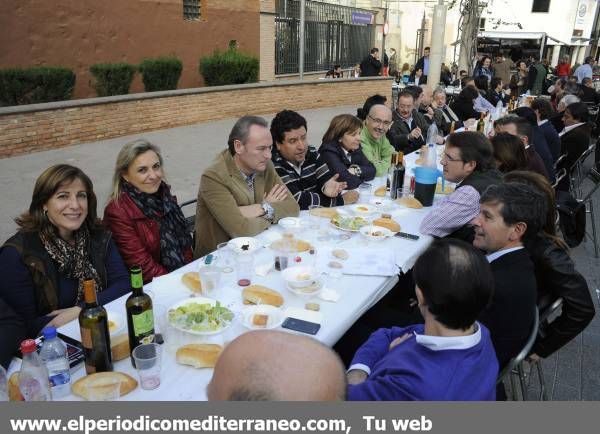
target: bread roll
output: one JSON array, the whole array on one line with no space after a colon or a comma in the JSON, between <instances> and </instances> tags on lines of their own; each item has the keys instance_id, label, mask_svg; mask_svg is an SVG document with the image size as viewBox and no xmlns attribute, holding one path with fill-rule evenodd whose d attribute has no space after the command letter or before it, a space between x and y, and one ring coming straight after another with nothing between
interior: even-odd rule
<instances>
[{"instance_id":1,"label":"bread roll","mask_svg":"<svg viewBox=\"0 0 600 434\"><path fill-rule=\"evenodd\" d=\"M198 293L202 293L202 288L200 278L198 272L188 272L182 275L182 282L192 291Z\"/></svg>"},{"instance_id":2,"label":"bread roll","mask_svg":"<svg viewBox=\"0 0 600 434\"><path fill-rule=\"evenodd\" d=\"M400 232L401 228L399 224L391 218L386 218L383 217L376 219L373 221L373 225L383 227L388 229L393 232Z\"/></svg>"},{"instance_id":3,"label":"bread roll","mask_svg":"<svg viewBox=\"0 0 600 434\"><path fill-rule=\"evenodd\" d=\"M423 206L420 202L420 201L414 198L415 197L406 196L396 200L396 203L403 206L410 208L418 209L423 208Z\"/></svg>"},{"instance_id":4,"label":"bread roll","mask_svg":"<svg viewBox=\"0 0 600 434\"><path fill-rule=\"evenodd\" d=\"M176 353L176 361L181 364L188 365L198 368L211 368L215 366L218 358L222 350L222 346L215 344L188 344L179 348Z\"/></svg>"},{"instance_id":5,"label":"bread roll","mask_svg":"<svg viewBox=\"0 0 600 434\"><path fill-rule=\"evenodd\" d=\"M19 371L13 373L10 377L8 381L8 396L10 401L24 401L24 398L21 393L19 387Z\"/></svg>"},{"instance_id":6,"label":"bread roll","mask_svg":"<svg viewBox=\"0 0 600 434\"><path fill-rule=\"evenodd\" d=\"M374 195L377 196L382 197L386 195L386 186L381 186L374 191Z\"/></svg>"},{"instance_id":7,"label":"bread roll","mask_svg":"<svg viewBox=\"0 0 600 434\"><path fill-rule=\"evenodd\" d=\"M310 215L318 216L321 217L331 219L339 215L339 214L334 208L330 208L324 207L323 208L319 208L311 209L309 212Z\"/></svg>"},{"instance_id":8,"label":"bread roll","mask_svg":"<svg viewBox=\"0 0 600 434\"><path fill-rule=\"evenodd\" d=\"M349 257L349 255L347 251L343 249L336 249L332 250L332 255L337 258L343 260L347 260Z\"/></svg>"},{"instance_id":9,"label":"bread roll","mask_svg":"<svg viewBox=\"0 0 600 434\"><path fill-rule=\"evenodd\" d=\"M259 285L252 285L245 288L242 293L243 297L244 303L249 304L266 304L275 306L280 307L284 302L282 295L278 292L269 288Z\"/></svg>"},{"instance_id":10,"label":"bread roll","mask_svg":"<svg viewBox=\"0 0 600 434\"><path fill-rule=\"evenodd\" d=\"M287 250L290 252L304 252L309 250L312 248L311 244L303 240L298 239L294 238L282 238L271 243L271 248L277 250Z\"/></svg>"},{"instance_id":11,"label":"bread roll","mask_svg":"<svg viewBox=\"0 0 600 434\"><path fill-rule=\"evenodd\" d=\"M127 334L122 334L110 337L111 345L111 350L112 358L113 362L125 359L129 357L130 355L129 339Z\"/></svg>"},{"instance_id":12,"label":"bread roll","mask_svg":"<svg viewBox=\"0 0 600 434\"><path fill-rule=\"evenodd\" d=\"M120 380L120 396L124 396L136 388L138 383L133 377L121 372L114 371L110 372L99 372L88 375L80 379L73 383L71 388L73 393L86 399L90 399L90 392L94 392L96 396L102 397L103 392L111 394L110 386L114 384L115 381Z\"/></svg>"}]
</instances>

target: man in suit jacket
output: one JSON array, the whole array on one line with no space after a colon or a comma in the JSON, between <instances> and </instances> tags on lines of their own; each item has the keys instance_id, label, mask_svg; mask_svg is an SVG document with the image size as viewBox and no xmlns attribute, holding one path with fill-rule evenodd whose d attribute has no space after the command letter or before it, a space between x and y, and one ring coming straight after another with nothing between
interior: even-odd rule
<instances>
[{"instance_id":1,"label":"man in suit jacket","mask_svg":"<svg viewBox=\"0 0 600 434\"><path fill-rule=\"evenodd\" d=\"M563 119L565 127L559 134L561 142L561 154L566 154L566 158L561 163L557 169L566 168L568 173L573 169L576 162L589 146L591 138L591 126L588 122L589 118L589 112L586 104L582 102L578 102L568 105L564 112ZM558 188L562 190L568 191L568 182L562 182Z\"/></svg>"},{"instance_id":2,"label":"man in suit jacket","mask_svg":"<svg viewBox=\"0 0 600 434\"><path fill-rule=\"evenodd\" d=\"M377 76L381 74L382 63L379 59L379 49L375 47L371 49L370 54L362 61L360 65L361 77Z\"/></svg>"},{"instance_id":3,"label":"man in suit jacket","mask_svg":"<svg viewBox=\"0 0 600 434\"><path fill-rule=\"evenodd\" d=\"M439 131L446 135L450 134L452 122L454 122L454 128L457 129L463 126L462 122L450 107L446 103L446 94L444 88L437 88L433 91L432 98L432 102L431 106L434 112L433 119Z\"/></svg>"},{"instance_id":4,"label":"man in suit jacket","mask_svg":"<svg viewBox=\"0 0 600 434\"><path fill-rule=\"evenodd\" d=\"M196 241L195 256L200 257L215 249L219 243L241 236L253 236L261 232L280 219L289 216L296 216L300 213L298 204L277 174L271 160L271 153L273 140L266 121L262 118L254 116L244 116L237 121L229 135L228 148L219 154L212 165L203 174L200 182L195 227L197 236Z\"/></svg>"},{"instance_id":5,"label":"man in suit jacket","mask_svg":"<svg viewBox=\"0 0 600 434\"><path fill-rule=\"evenodd\" d=\"M399 93L396 109L393 113L393 123L390 129L387 133L387 137L394 148L407 154L419 149L423 145L425 145L425 139L429 124L423 115L416 110L414 97L409 91L403 91Z\"/></svg>"},{"instance_id":6,"label":"man in suit jacket","mask_svg":"<svg viewBox=\"0 0 600 434\"><path fill-rule=\"evenodd\" d=\"M531 332L537 299L536 282L533 263L523 245L524 240L534 237L540 230L545 219L547 206L544 197L532 187L524 184L512 182L490 186L483 194L480 201L480 214L472 221L475 228L475 236L473 245L486 253L491 266L495 282L495 291L491 303L479 319L490 330L493 342L501 369L521 350Z\"/></svg>"}]
</instances>

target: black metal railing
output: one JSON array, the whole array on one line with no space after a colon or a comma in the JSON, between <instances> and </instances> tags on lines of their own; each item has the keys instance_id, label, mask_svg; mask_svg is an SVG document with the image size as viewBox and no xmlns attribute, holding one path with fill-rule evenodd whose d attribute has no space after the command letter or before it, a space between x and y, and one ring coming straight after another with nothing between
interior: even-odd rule
<instances>
[{"instance_id":1,"label":"black metal railing","mask_svg":"<svg viewBox=\"0 0 600 434\"><path fill-rule=\"evenodd\" d=\"M373 43L373 24L358 24L357 15L361 15L363 19L371 14L374 22L374 12L366 10L312 1L306 1L305 16L305 57L304 72L327 70L337 63L343 68L349 68L360 62L369 52ZM298 73L300 0L276 0L275 35L275 74Z\"/></svg>"}]
</instances>

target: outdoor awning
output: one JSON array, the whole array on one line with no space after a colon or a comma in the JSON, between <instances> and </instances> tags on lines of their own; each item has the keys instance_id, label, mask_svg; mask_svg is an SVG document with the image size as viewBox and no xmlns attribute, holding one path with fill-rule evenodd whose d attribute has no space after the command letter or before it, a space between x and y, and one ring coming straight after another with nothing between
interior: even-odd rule
<instances>
[{"instance_id":1,"label":"outdoor awning","mask_svg":"<svg viewBox=\"0 0 600 434\"><path fill-rule=\"evenodd\" d=\"M482 31L484 32L479 32L478 37L483 37L497 39L540 39L547 35L543 32L521 32L499 31Z\"/></svg>"}]
</instances>

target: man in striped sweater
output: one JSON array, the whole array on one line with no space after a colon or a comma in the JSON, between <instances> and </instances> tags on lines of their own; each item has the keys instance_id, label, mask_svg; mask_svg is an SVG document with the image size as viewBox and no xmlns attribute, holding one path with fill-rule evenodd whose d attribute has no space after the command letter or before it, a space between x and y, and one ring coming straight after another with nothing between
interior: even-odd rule
<instances>
[{"instance_id":1,"label":"man in striped sweater","mask_svg":"<svg viewBox=\"0 0 600 434\"><path fill-rule=\"evenodd\" d=\"M307 124L305 118L296 112L289 110L283 110L276 115L271 124L271 132L276 149L272 153L272 158L276 171L299 205L301 210L306 210L312 205L319 205L325 207L337 206L356 202L358 195L357 191L341 192L347 187L346 183L337 181L338 175L330 172L326 163L322 161L317 150L307 144Z\"/></svg>"}]
</instances>

